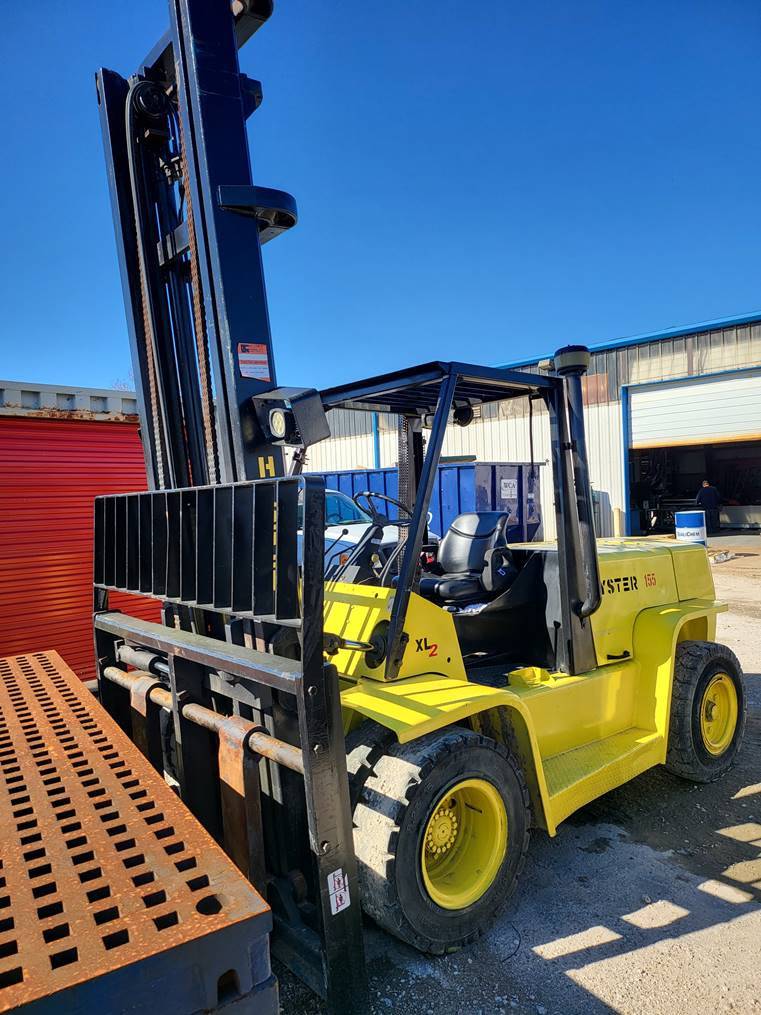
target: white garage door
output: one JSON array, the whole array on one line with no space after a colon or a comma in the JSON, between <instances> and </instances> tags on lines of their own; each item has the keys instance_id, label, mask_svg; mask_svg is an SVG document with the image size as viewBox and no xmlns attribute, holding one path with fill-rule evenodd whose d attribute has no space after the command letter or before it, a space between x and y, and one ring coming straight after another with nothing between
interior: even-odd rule
<instances>
[{"instance_id":1,"label":"white garage door","mask_svg":"<svg viewBox=\"0 0 761 1015\"><path fill-rule=\"evenodd\" d=\"M693 379L661 385L630 389L630 440L632 449L724 442L738 440L761 439L761 372L755 371L722 378Z\"/></svg>"}]
</instances>

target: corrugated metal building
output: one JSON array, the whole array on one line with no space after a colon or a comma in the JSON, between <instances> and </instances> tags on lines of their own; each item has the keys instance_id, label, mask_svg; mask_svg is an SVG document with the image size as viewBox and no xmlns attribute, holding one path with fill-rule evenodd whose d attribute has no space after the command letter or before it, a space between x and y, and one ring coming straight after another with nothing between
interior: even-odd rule
<instances>
[{"instance_id":1,"label":"corrugated metal building","mask_svg":"<svg viewBox=\"0 0 761 1015\"><path fill-rule=\"evenodd\" d=\"M761 313L604 343L593 348L590 371L584 382L585 412L599 535L669 529L674 509L693 502L701 480L706 476L718 487L723 498L722 525L757 528L761 523ZM333 437L310 450L307 468L316 472L388 466L396 463L396 421L391 417L334 410L330 415ZM481 417L466 428L449 428L444 455L475 455L479 461L529 461L529 422L527 402L518 400L485 407ZM533 430L535 461L543 462L549 458L548 414L534 405ZM546 523L552 523L551 470L543 471L542 502ZM538 360L509 365L530 370L537 370Z\"/></svg>"},{"instance_id":2,"label":"corrugated metal building","mask_svg":"<svg viewBox=\"0 0 761 1015\"><path fill-rule=\"evenodd\" d=\"M92 625L93 505L95 495L146 489L143 453L138 433L135 396L130 392L46 386L0 381L0 656L55 648L83 680L95 676ZM116 596L112 600L114 607L150 619L159 619L156 602Z\"/></svg>"},{"instance_id":3,"label":"corrugated metal building","mask_svg":"<svg viewBox=\"0 0 761 1015\"><path fill-rule=\"evenodd\" d=\"M674 508L691 503L704 475L717 485L723 497L722 525L753 528L761 527L761 313L594 346L590 371L584 382L585 410L599 535L669 529ZM91 630L92 504L96 494L145 489L145 475L133 393L0 382L0 655L57 647L83 679L93 675ZM443 454L489 462L529 462L532 430L535 462L543 463L550 457L548 415L535 404L531 429L525 400L488 405L468 428L450 427ZM336 411L331 413L332 437L309 451L308 469L323 472L393 466L396 461L396 420L391 416ZM553 536L551 469L542 469L540 496L546 536ZM145 601L133 608L145 616L155 616L156 604ZM536 360L511 366L536 370ZM118 608L132 610L135 601L127 598Z\"/></svg>"}]
</instances>

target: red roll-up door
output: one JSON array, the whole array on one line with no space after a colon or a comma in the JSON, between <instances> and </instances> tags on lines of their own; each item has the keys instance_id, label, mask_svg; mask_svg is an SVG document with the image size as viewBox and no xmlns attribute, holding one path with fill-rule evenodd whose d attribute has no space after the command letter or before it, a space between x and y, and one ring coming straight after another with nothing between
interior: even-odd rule
<instances>
[{"instance_id":1,"label":"red roll-up door","mask_svg":"<svg viewBox=\"0 0 761 1015\"><path fill-rule=\"evenodd\" d=\"M0 656L55 649L83 680L95 677L92 625L93 499L100 494L145 490L146 482L143 454L136 423L0 416ZM111 595L111 607L158 622L159 614L157 602L121 595Z\"/></svg>"}]
</instances>

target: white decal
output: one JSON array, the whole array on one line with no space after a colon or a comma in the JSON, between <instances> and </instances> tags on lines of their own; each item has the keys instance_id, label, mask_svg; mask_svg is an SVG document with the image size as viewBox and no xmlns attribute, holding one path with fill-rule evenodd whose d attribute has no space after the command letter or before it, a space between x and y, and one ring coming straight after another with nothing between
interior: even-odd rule
<instances>
[{"instance_id":1,"label":"white decal","mask_svg":"<svg viewBox=\"0 0 761 1015\"><path fill-rule=\"evenodd\" d=\"M349 908L351 902L348 882L341 868L328 875L327 882L330 898L331 914L335 915L345 909Z\"/></svg>"},{"instance_id":2,"label":"white decal","mask_svg":"<svg viewBox=\"0 0 761 1015\"><path fill-rule=\"evenodd\" d=\"M518 484L517 479L512 479L502 478L500 481L500 495L502 500L506 500L517 499L518 493Z\"/></svg>"},{"instance_id":3,"label":"white decal","mask_svg":"<svg viewBox=\"0 0 761 1015\"><path fill-rule=\"evenodd\" d=\"M680 527L678 530L678 539L685 541L694 541L703 542L706 538L706 532L705 528L692 528Z\"/></svg>"}]
</instances>

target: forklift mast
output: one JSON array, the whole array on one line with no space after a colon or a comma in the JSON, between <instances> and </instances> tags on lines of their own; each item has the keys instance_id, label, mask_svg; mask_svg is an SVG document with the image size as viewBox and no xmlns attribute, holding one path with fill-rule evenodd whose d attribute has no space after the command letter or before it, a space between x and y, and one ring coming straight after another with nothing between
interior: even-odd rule
<instances>
[{"instance_id":1,"label":"forklift mast","mask_svg":"<svg viewBox=\"0 0 761 1015\"><path fill-rule=\"evenodd\" d=\"M102 68L95 78L149 486L153 489L199 486L279 476L283 473L282 448L269 442L256 417L251 397L277 386L260 245L296 224L296 204L288 193L254 186L245 125L262 101L261 83L239 72L238 48L269 19L272 0L235 0L232 6L219 0L169 0L170 29L129 79Z\"/></svg>"}]
</instances>

